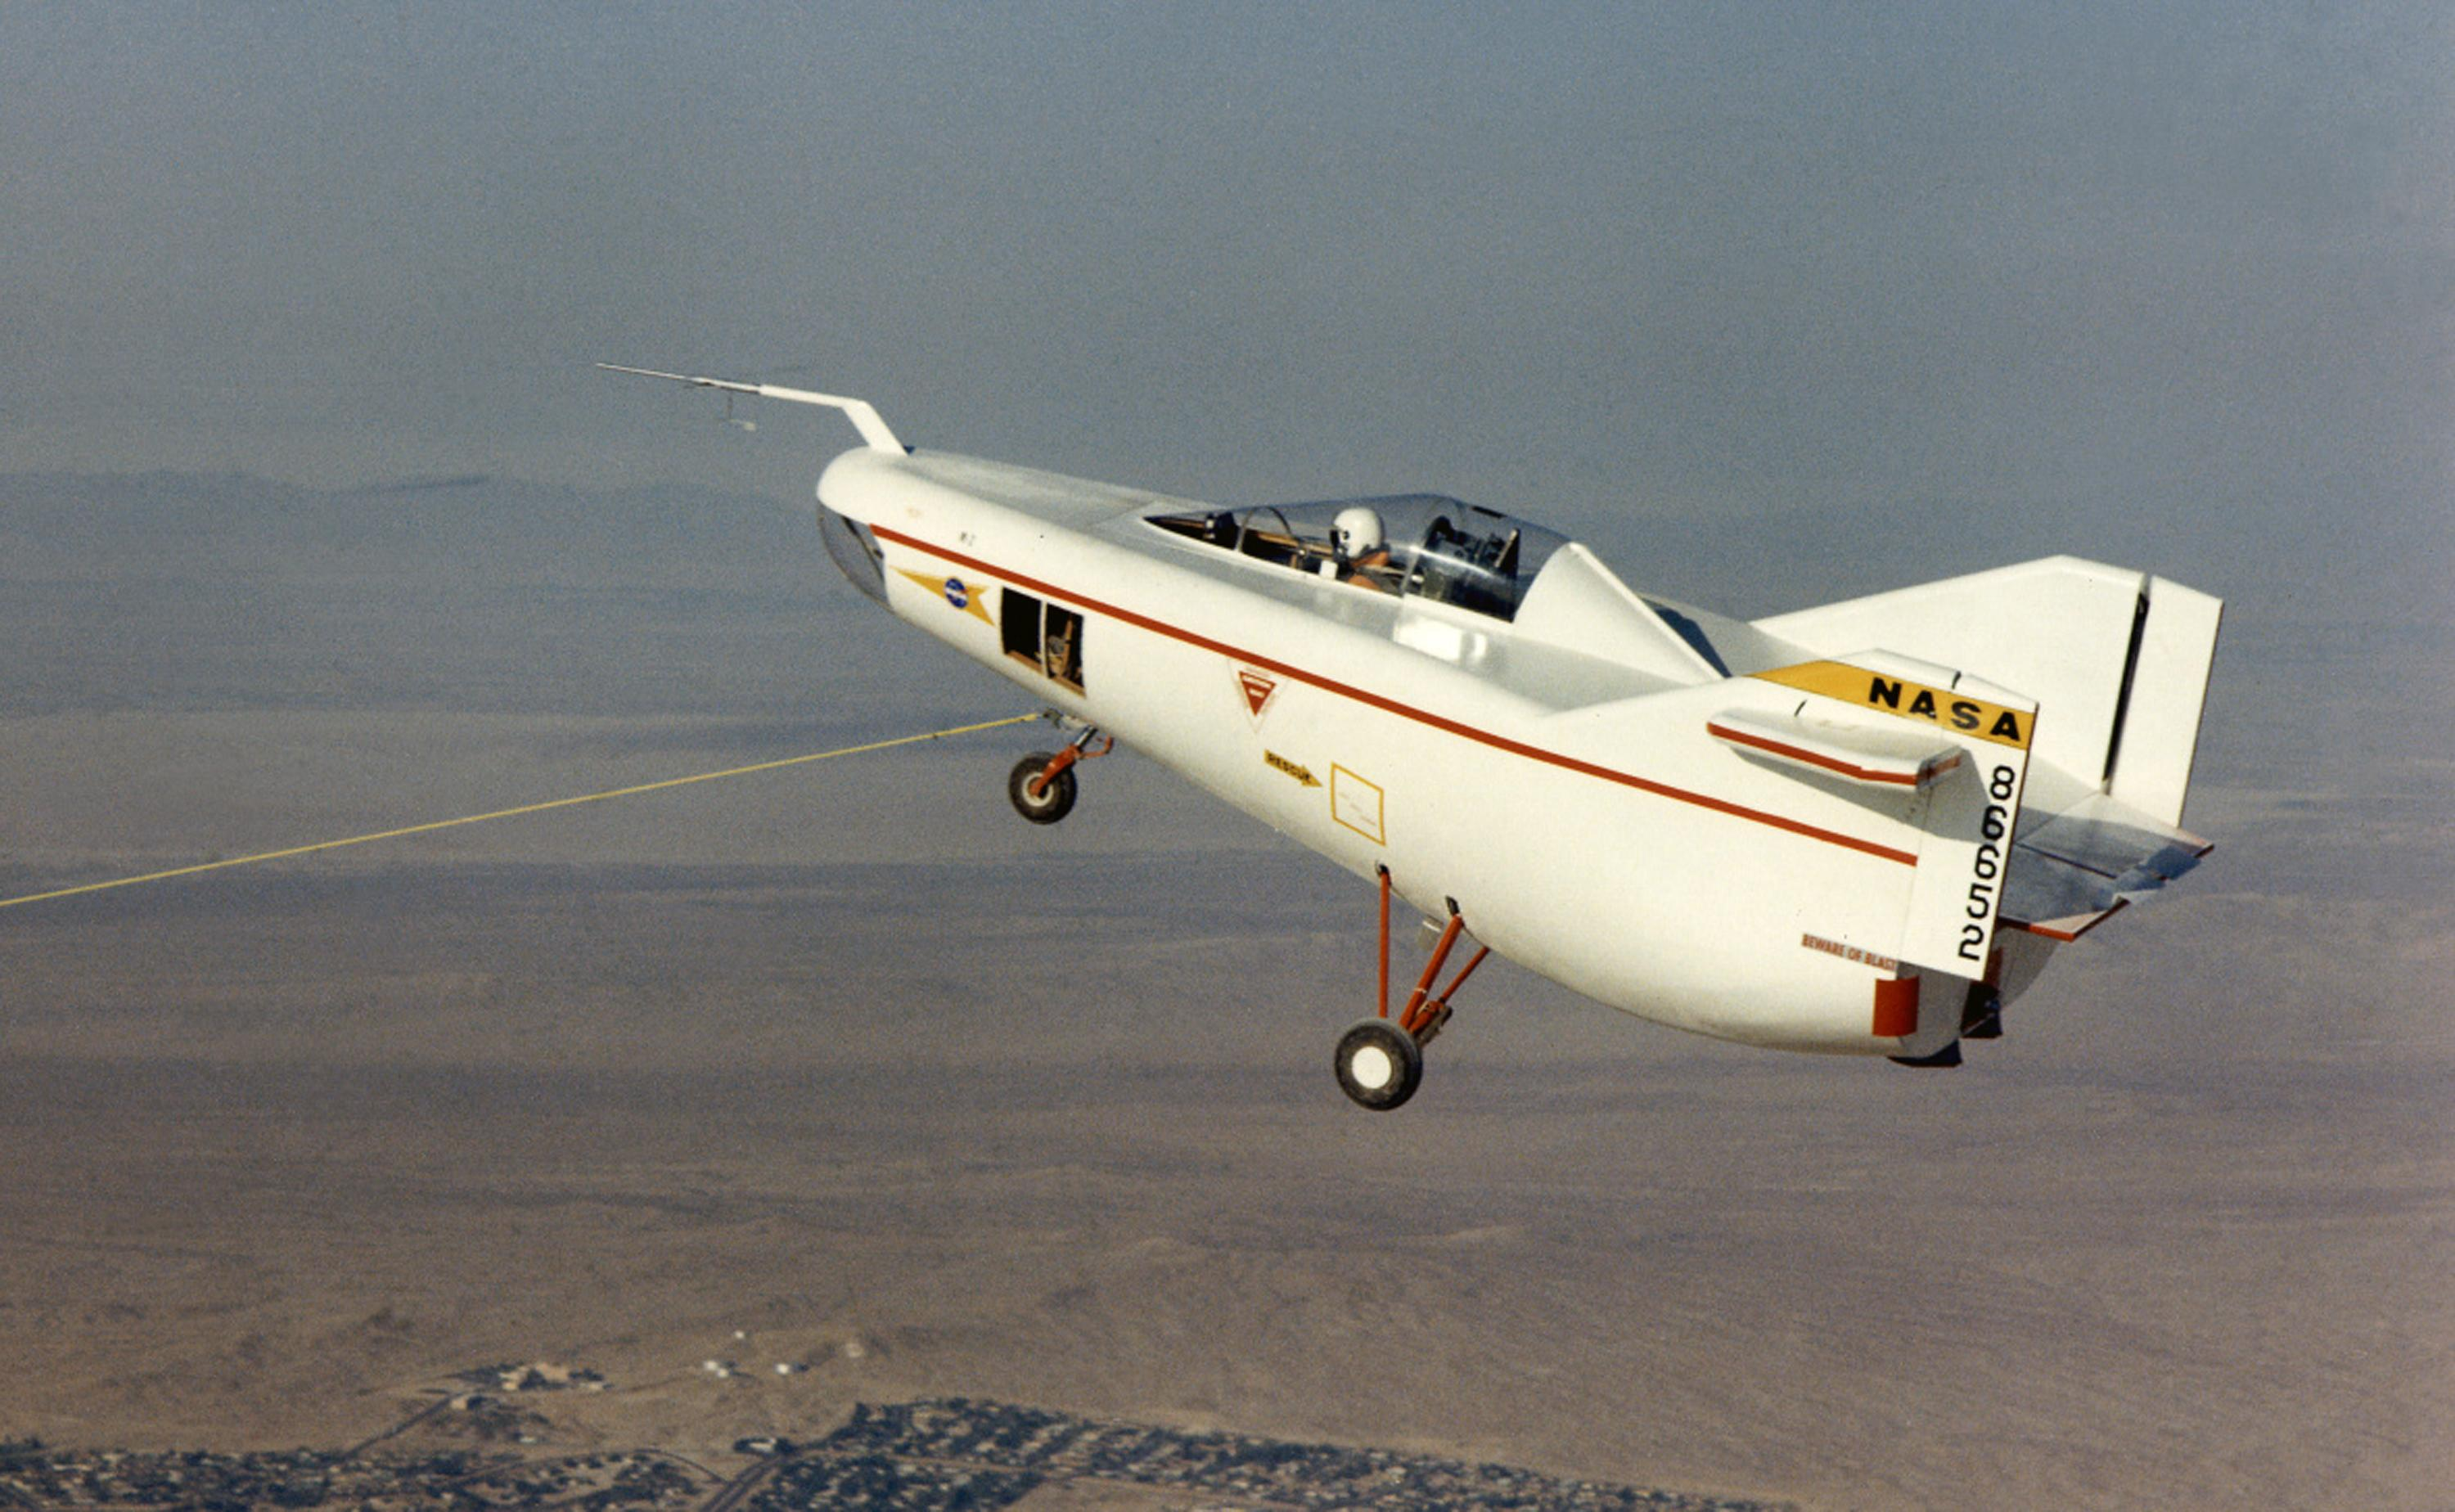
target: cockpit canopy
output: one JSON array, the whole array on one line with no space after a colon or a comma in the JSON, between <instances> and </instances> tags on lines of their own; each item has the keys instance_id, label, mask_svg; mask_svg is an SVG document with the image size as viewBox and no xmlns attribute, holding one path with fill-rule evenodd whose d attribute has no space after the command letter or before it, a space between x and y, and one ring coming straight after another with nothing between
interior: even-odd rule
<instances>
[{"instance_id":1,"label":"cockpit canopy","mask_svg":"<svg viewBox=\"0 0 2455 1512\"><path fill-rule=\"evenodd\" d=\"M1506 621L1513 619L1527 588L1565 537L1540 526L1439 494L1407 494L1147 516L1147 523L1204 544L1297 572L1334 579L1363 590L1440 602Z\"/></svg>"}]
</instances>

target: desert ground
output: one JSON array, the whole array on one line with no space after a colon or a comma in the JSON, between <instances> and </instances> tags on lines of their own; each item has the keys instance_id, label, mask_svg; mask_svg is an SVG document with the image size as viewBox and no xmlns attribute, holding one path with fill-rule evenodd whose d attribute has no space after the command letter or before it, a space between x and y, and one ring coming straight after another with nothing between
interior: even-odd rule
<instances>
[{"instance_id":1,"label":"desert ground","mask_svg":"<svg viewBox=\"0 0 2455 1512\"><path fill-rule=\"evenodd\" d=\"M1809 1508L2446 1507L2455 1479L2455 809L2438 720L2455 700L2447 630L2313 622L2239 603L2227 632L2190 821L2220 845L2198 874L2077 944L1957 1073L1769 1055L1622 1019L1506 965L1478 977L1410 1107L1376 1118L1339 1097L1328 1053L1371 989L1370 893L1128 753L1086 770L1083 806L1053 832L1016 820L1000 787L1026 729L0 913L0 1435L134 1447L344 1444L383 1429L468 1366L542 1359L601 1370L610 1388L551 1404L552 1441L721 1455L741 1434L823 1430L858 1401L963 1393L1121 1417L1474 1456L1622 1482L1788 1499ZM700 499L688 532L646 506L522 534L451 497L327 495L159 478L14 481L0 498L0 897L1002 716L1028 705L852 598L789 512ZM204 498L171 543L126 519L185 489Z\"/></svg>"}]
</instances>

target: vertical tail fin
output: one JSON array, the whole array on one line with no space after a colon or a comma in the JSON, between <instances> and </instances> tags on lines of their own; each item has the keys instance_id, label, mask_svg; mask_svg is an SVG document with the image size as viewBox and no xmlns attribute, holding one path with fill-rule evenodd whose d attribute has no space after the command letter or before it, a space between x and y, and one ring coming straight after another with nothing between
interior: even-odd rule
<instances>
[{"instance_id":1,"label":"vertical tail fin","mask_svg":"<svg viewBox=\"0 0 2455 1512\"><path fill-rule=\"evenodd\" d=\"M1876 647L1974 674L2035 698L2039 709L2034 758L2164 823L2180 825L2222 604L2208 595L2138 572L2060 555L1757 620L1758 630L1832 656Z\"/></svg>"}]
</instances>

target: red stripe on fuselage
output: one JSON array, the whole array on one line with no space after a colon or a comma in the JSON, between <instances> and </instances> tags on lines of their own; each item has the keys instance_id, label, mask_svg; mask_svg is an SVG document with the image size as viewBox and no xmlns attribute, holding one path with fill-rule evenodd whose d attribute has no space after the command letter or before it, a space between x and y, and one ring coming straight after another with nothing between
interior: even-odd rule
<instances>
[{"instance_id":1,"label":"red stripe on fuselage","mask_svg":"<svg viewBox=\"0 0 2455 1512\"><path fill-rule=\"evenodd\" d=\"M869 528L875 536L959 565L984 572L1045 597L1060 599L1146 631L1256 667L1478 744L1578 774L1760 824L1904 865L1916 866L1916 854L1682 789L1514 740L1213 638L872 523Z\"/></svg>"}]
</instances>

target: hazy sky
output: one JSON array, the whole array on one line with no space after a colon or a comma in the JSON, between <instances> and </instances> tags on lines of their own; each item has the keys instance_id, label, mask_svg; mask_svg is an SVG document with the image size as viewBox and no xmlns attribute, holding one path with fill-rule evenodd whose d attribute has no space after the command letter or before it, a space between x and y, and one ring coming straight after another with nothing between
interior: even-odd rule
<instances>
[{"instance_id":1,"label":"hazy sky","mask_svg":"<svg viewBox=\"0 0 2455 1512\"><path fill-rule=\"evenodd\" d=\"M1743 519L1782 511L1948 510L2071 539L2149 519L2236 562L2348 554L2396 572L2403 610L2443 601L2455 501L2455 10L2441 4L1033 7L0 5L0 470L232 469L328 483L478 471L592 485L675 477L796 496L846 433L771 407L756 438L713 424L707 399L592 372L599 358L829 387L870 396L909 440L1229 500L1437 487L1590 531L1644 512Z\"/></svg>"}]
</instances>

